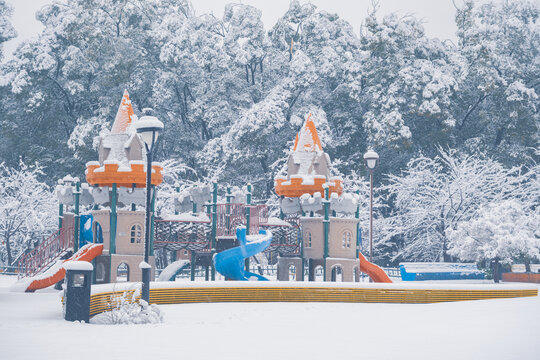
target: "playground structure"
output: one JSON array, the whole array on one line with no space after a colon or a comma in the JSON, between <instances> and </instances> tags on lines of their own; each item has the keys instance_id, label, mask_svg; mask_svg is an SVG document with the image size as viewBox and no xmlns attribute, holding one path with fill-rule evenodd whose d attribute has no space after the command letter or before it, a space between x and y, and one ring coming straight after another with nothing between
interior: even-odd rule
<instances>
[{"instance_id":1,"label":"playground structure","mask_svg":"<svg viewBox=\"0 0 540 360\"><path fill-rule=\"evenodd\" d=\"M232 248L239 247L234 251L237 261L246 259L246 269L249 265L250 257L256 253L244 256L249 251L236 232L237 226L245 226L247 236L257 235L260 230L270 230L273 235L264 252L277 254L277 279L283 281L294 280L303 282L306 267L309 281L315 281L317 272L323 272L323 281L338 281L359 282L361 271L365 271L376 282L392 282L383 270L367 261L359 252L360 242L359 217L360 210L357 194L343 194L342 184L343 180L330 174L330 158L323 150L314 124L310 115L297 135L287 163L287 176L275 178L275 189L280 198L280 218L268 217L269 210L267 205L252 205L252 188L249 184L245 190L227 188L225 203L218 203L218 185L187 188L175 198L175 207L178 214L156 221L154 247L176 251L187 248L190 255L192 280L194 280L195 267L199 265L206 267L206 279L215 279L212 257L220 258L219 254ZM225 276L235 280L247 280L238 270L232 278L229 271ZM206 215L196 212L203 206L207 207Z\"/></svg>"},{"instance_id":2,"label":"playground structure","mask_svg":"<svg viewBox=\"0 0 540 360\"><path fill-rule=\"evenodd\" d=\"M19 276L29 279L40 279L39 283L33 282L34 287L26 290L31 291L59 282L57 274L50 274L46 271L54 264L63 259L93 261L95 269L93 283L112 283L125 272L129 281L141 281L141 273L138 265L143 259L144 240L145 194L146 174L144 159L145 151L142 141L130 125L137 120L126 90L123 97L110 133L99 138L99 159L86 164L86 183L81 184L80 179L67 176L60 180L55 190L59 201L59 230L48 239L23 257L19 262ZM153 195L152 208L155 204L156 188L162 181L162 166L158 163L153 163L151 189ZM96 244L91 252L82 258L77 257L78 251L86 244ZM93 207L89 213L81 216L80 205ZM149 261L152 266L154 262L153 250L151 246ZM70 205L74 208L72 214L66 211Z\"/></svg>"},{"instance_id":3,"label":"playground structure","mask_svg":"<svg viewBox=\"0 0 540 360\"><path fill-rule=\"evenodd\" d=\"M359 249L360 241L358 197L354 194L343 194L342 179L330 174L330 158L323 150L313 121L310 114L297 135L287 163L287 176L275 178L276 193L280 196L280 217L269 217L269 206L252 203L252 186L248 184L244 189L227 187L224 197L218 197L218 184L200 185L177 191L174 201L175 214L154 220L156 188L163 180L162 167L159 163L153 165L151 184L152 198L149 264L153 267L151 277L155 279L155 262L154 251L158 249L169 253L173 264L165 272L176 274L189 266L191 270L191 280L195 280L195 268L205 268L205 280L215 280L216 267L213 260L216 253L234 254L249 267L250 259L267 265L269 257L277 260L277 279L303 281L306 268L309 281L316 281L315 274L322 272L324 281L359 281L361 270L365 270L376 281L390 281L381 269L363 259L361 267ZM126 91L123 97L110 133L99 138L98 160L86 163L86 184L68 176L60 180L56 190L59 201L59 231L20 261L20 275L27 277L42 277L44 271L59 259L67 259L87 243L101 244L100 253L92 252L95 271L93 281L97 284L114 282L121 277L129 281L141 281L141 272L138 265L142 260L145 226L143 209L145 194L145 150L142 142L131 126L137 119ZM244 228L247 239L267 231L273 235L264 241L264 247L245 242L236 235L239 226ZM80 215L80 206L93 207L89 213ZM233 271L242 279L246 279L243 268ZM56 276L40 282L43 286L57 280ZM225 277L231 279L231 268L226 265ZM246 256L246 247L258 250ZM250 274L251 278L263 279L260 275ZM66 212L71 205L74 212Z\"/></svg>"},{"instance_id":4,"label":"playground structure","mask_svg":"<svg viewBox=\"0 0 540 360\"><path fill-rule=\"evenodd\" d=\"M193 186L181 190L178 186L174 199L175 214L154 219L157 186L163 181L162 166L158 163L153 165L151 181L150 263L155 280L155 249L167 253L173 262L161 272L159 281L150 284L150 302L163 304L201 302L260 301L385 302L420 303L529 296L537 296L537 288L518 286L493 289L480 286L476 288L403 286L392 284L351 284L359 281L360 272L366 272L375 283L392 283L382 269L366 260L360 252L359 204L358 195L343 193L343 180L330 174L330 158L323 150L314 123L309 115L299 132L288 159L287 175L275 178L275 191L280 197L279 217L272 217L269 206L252 202L252 186L248 184L244 189L227 187L224 196L219 197L217 183ZM99 138L99 159L86 164L86 184L68 175L59 181L56 190L59 203L59 230L32 250L22 256L19 265L20 282L28 292L60 283L65 276L64 261L92 261L94 270L90 309L91 315L109 310L114 298L130 292L134 296L133 282L140 282L142 277L139 265L143 261L145 222L145 151L142 142L131 126L137 120L125 91L111 133ZM204 267L206 280L216 280L216 269L227 280L266 280L262 275L249 272L250 259L261 263L277 257L277 279L282 283L266 282L209 283L202 287L195 282L174 282L177 273L191 267L191 280L195 280L195 268ZM93 209L80 215L80 206ZM318 273L326 283L314 282ZM124 286L116 282L122 277L127 281Z\"/></svg>"}]
</instances>

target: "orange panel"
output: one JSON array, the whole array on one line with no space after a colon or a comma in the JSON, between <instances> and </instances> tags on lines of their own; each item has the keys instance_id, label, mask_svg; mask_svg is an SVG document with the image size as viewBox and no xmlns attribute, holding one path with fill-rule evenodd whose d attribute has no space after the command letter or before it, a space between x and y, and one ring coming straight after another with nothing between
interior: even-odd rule
<instances>
[{"instance_id":1,"label":"orange panel","mask_svg":"<svg viewBox=\"0 0 540 360\"><path fill-rule=\"evenodd\" d=\"M502 276L502 280L506 282L521 282L536 283L540 283L540 273L503 273Z\"/></svg>"},{"instance_id":2,"label":"orange panel","mask_svg":"<svg viewBox=\"0 0 540 360\"><path fill-rule=\"evenodd\" d=\"M327 182L326 179L320 178L315 178L313 185L308 185L302 184L303 179L299 178L293 178L289 180L283 179L276 179L276 184L275 189L276 193L280 196L291 197L299 197L304 194L308 193L312 195L318 192L324 197L324 188L323 186L325 183L330 184L328 187L329 189L329 193L336 193L341 196L343 190L342 185L342 181L338 179ZM288 185L282 184L287 181L291 183ZM335 185L331 185L332 183Z\"/></svg>"},{"instance_id":3,"label":"orange panel","mask_svg":"<svg viewBox=\"0 0 540 360\"><path fill-rule=\"evenodd\" d=\"M104 171L98 172L94 171L100 166L96 165L91 165L87 166L87 173L86 178L89 185L110 186L115 183L119 186L124 187L132 187L133 183L137 188L144 188L146 185L146 173L144 170L144 164L131 164L131 171L127 172L122 171L118 171L119 164L104 164ZM152 174L152 185L158 185L162 183L163 179L162 170L162 166L153 165L152 168L154 171Z\"/></svg>"}]
</instances>

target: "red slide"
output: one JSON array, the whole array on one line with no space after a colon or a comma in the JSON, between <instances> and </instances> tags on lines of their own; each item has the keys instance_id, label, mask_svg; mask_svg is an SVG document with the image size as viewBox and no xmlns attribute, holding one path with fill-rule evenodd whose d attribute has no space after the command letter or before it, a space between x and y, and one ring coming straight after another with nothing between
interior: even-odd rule
<instances>
[{"instance_id":1,"label":"red slide","mask_svg":"<svg viewBox=\"0 0 540 360\"><path fill-rule=\"evenodd\" d=\"M51 286L62 280L65 276L65 269L60 265L67 261L90 261L101 254L103 250L103 244L87 244L80 249L77 253L57 265L55 265L44 273L37 275L27 288L25 292L33 292L36 290Z\"/></svg>"},{"instance_id":2,"label":"red slide","mask_svg":"<svg viewBox=\"0 0 540 360\"><path fill-rule=\"evenodd\" d=\"M380 267L370 262L364 257L362 253L359 252L360 267L360 271L365 272L374 282L383 283L392 283L391 279L388 276Z\"/></svg>"}]
</instances>

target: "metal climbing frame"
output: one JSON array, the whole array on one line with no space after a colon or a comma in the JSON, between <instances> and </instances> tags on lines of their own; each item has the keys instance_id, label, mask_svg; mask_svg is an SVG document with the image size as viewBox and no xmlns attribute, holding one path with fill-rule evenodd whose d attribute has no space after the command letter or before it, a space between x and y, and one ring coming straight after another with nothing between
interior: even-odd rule
<instances>
[{"instance_id":1,"label":"metal climbing frame","mask_svg":"<svg viewBox=\"0 0 540 360\"><path fill-rule=\"evenodd\" d=\"M226 203L224 204L217 204L216 207L217 222L216 226L217 230L217 236L235 236L237 226L246 225L246 209L249 209L250 215L250 234L257 234L261 225L267 222L268 216L268 211L266 205L248 205L236 203Z\"/></svg>"},{"instance_id":2,"label":"metal climbing frame","mask_svg":"<svg viewBox=\"0 0 540 360\"><path fill-rule=\"evenodd\" d=\"M168 250L175 250L186 249L192 251L198 251L210 249L211 224L208 222L189 222L181 221L155 220L154 247L155 249L162 248Z\"/></svg>"},{"instance_id":3,"label":"metal climbing frame","mask_svg":"<svg viewBox=\"0 0 540 360\"><path fill-rule=\"evenodd\" d=\"M301 252L301 248L302 232L300 226L300 219L297 217L289 217L284 220L291 225L290 227L284 226L272 226L261 224L263 228L272 231L273 237L272 242L266 252L274 253L281 256L285 255L292 256L300 256Z\"/></svg>"},{"instance_id":4,"label":"metal climbing frame","mask_svg":"<svg viewBox=\"0 0 540 360\"><path fill-rule=\"evenodd\" d=\"M273 240L267 252L273 252L280 255L296 256L300 254L301 232L299 218L292 217L285 219L291 226L273 226L268 224L269 210L266 205L248 205L236 203L223 203L216 205L216 237L229 236L235 236L237 226L246 226L246 211L249 210L250 220L250 234L257 234L260 229L270 229L273 233ZM165 220L155 220L154 248L158 249L175 250L185 249L198 252L211 250L211 222L196 222ZM213 214L207 214L211 220Z\"/></svg>"}]
</instances>

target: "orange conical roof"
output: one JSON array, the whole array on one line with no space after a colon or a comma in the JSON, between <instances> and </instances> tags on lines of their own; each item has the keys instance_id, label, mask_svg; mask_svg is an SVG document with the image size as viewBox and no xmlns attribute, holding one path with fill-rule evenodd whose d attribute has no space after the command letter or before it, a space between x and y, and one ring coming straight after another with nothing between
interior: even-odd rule
<instances>
[{"instance_id":1,"label":"orange conical roof","mask_svg":"<svg viewBox=\"0 0 540 360\"><path fill-rule=\"evenodd\" d=\"M304 124L298 133L297 133L294 146L293 151L298 151L311 152L322 151L322 146L314 123L311 117L311 112L307 118Z\"/></svg>"},{"instance_id":2,"label":"orange conical roof","mask_svg":"<svg viewBox=\"0 0 540 360\"><path fill-rule=\"evenodd\" d=\"M129 91L125 90L112 127L111 132L112 134L119 133L125 133L128 127L132 120L134 113L129 96L128 92Z\"/></svg>"}]
</instances>

